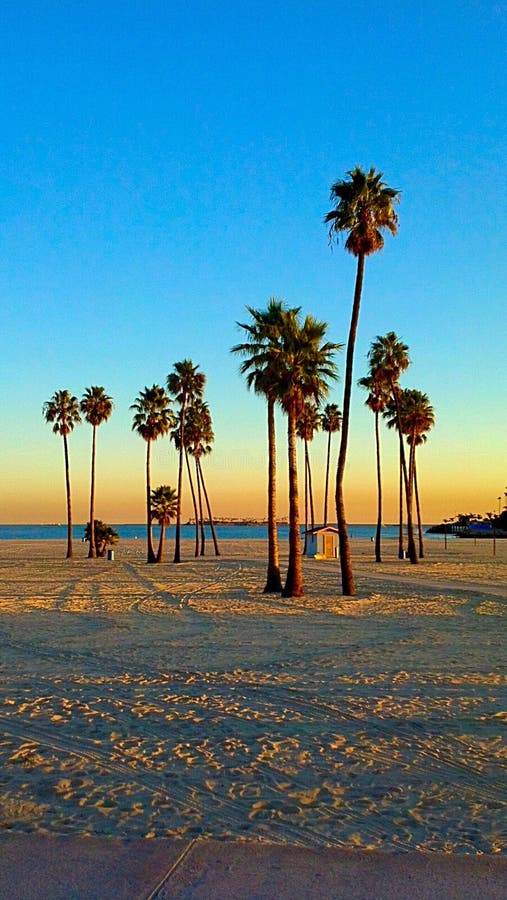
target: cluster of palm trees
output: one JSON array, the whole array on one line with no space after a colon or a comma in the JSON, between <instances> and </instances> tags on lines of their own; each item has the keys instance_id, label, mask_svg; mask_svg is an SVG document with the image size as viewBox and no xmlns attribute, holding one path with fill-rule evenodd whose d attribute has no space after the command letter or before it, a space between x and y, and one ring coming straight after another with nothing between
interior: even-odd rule
<instances>
[{"instance_id":1,"label":"cluster of palm trees","mask_svg":"<svg viewBox=\"0 0 507 900\"><path fill-rule=\"evenodd\" d=\"M369 374L359 380L359 385L369 391L365 402L375 416L375 430L377 485L377 522L375 542L375 557L377 562L381 562L382 489L379 416L386 419L388 427L397 429L399 441L399 557L404 557L403 511L405 505L407 521L407 549L411 563L417 563L418 555L414 537L413 518L413 500L415 495L418 525L419 557L424 557L421 513L416 464L416 448L427 440L427 434L434 424L434 411L426 394L414 389L402 389L399 382L400 375L410 366L409 347L401 341L394 332L389 332L384 336L378 336L372 343L368 354ZM404 438L409 452L407 463Z\"/></svg>"},{"instance_id":2,"label":"cluster of palm trees","mask_svg":"<svg viewBox=\"0 0 507 900\"><path fill-rule=\"evenodd\" d=\"M288 308L284 302L273 297L264 311L247 306L251 322L238 324L246 334L246 340L231 349L244 357L241 369L249 387L266 397L268 421L268 565L265 591L281 592L285 596L300 596L303 592L296 443L298 434L305 443L305 519L315 525L309 446L317 426L329 432L323 522L327 525L331 434L340 431L335 497L343 595L355 595L344 500L344 481L349 434L354 355L366 258L384 248L384 231L396 235L398 220L394 207L399 202L399 191L388 186L374 167L366 171L357 166L331 186L332 210L325 216L330 244L345 234L345 249L357 259L353 301L346 351L343 409L329 403L321 414L318 408L338 374L333 354L342 346L324 340L328 325L308 315L302 320L300 308ZM167 378L167 390L155 384L141 392L135 401L133 429L146 441L146 504L148 563L161 561L165 525L176 517L175 564L181 561L181 508L184 459L186 464L196 521L195 554L204 554L205 539L203 497L206 503L217 556L219 552L208 498L202 474L201 458L210 451L214 433L207 405L202 398L206 378L190 360L182 360ZM416 468L416 447L423 442L435 419L426 394L400 389L399 376L409 366L408 348L391 332L373 342L369 355L369 372L359 383L368 390L367 403L374 413L377 450L378 519L375 548L376 560L381 561L380 530L382 514L379 415L383 415L399 435L400 480L400 555L403 551L403 493L406 507L408 554L414 564L418 558L413 526L413 495L421 523ZM95 428L110 415L113 404L102 388L90 388L80 404L66 391L59 391L44 407L44 415L64 441L69 531L67 556L72 555L70 486L67 438L83 412L93 429L90 520L93 538ZM276 524L276 461L275 408L278 403L286 414L289 482L289 560L284 586L281 579ZM150 451L152 442L169 432L179 453L177 490L165 484L152 491L150 480ZM162 526L158 554L154 552L151 528L153 519ZM195 458L195 487L191 474L189 455ZM423 555L422 532L419 526L419 556ZM173 401L179 406L176 415L172 409ZM90 557L95 543L90 539Z\"/></svg>"},{"instance_id":3,"label":"cluster of palm trees","mask_svg":"<svg viewBox=\"0 0 507 900\"><path fill-rule=\"evenodd\" d=\"M92 427L91 475L90 484L89 550L88 555L91 559L97 555L97 550L94 530L96 521L94 516L95 486L96 434L98 427L110 417L113 409L113 403L111 397L107 395L103 387L93 386L86 389L81 401L67 390L56 391L51 399L44 403L43 414L45 421L53 425L53 432L63 437L67 507L67 547L66 558L71 558L73 554L72 529L72 510L68 437L74 429L75 425L81 423L81 413Z\"/></svg>"},{"instance_id":4,"label":"cluster of palm trees","mask_svg":"<svg viewBox=\"0 0 507 900\"><path fill-rule=\"evenodd\" d=\"M268 517L270 538L269 543L268 575L266 590L278 590L281 584L275 539L276 527L271 523L276 502L274 495L274 404L278 399L287 414L289 457L289 567L283 593L287 596L302 594L303 588L299 542L299 522L295 440L298 420L302 418L305 399L318 403L328 390L327 380L336 378L336 367L330 356L339 345L327 344L320 349L317 342L322 339L327 326L308 317L320 330L320 337L308 354L304 353L305 363L302 367L297 352L290 356L294 333L302 344L304 329L298 319L299 309L287 309L278 301L272 300L264 312L247 307L252 317L252 323L240 325L248 334L248 340L232 349L247 356L241 368L249 386L266 395L268 403L269 464L268 471L269 492ZM353 375L353 362L363 284L366 257L381 250L384 244L383 231L396 235L398 221L394 206L399 201L399 191L383 183L383 175L372 168L367 172L356 166L345 179L336 181L331 188L331 197L334 207L325 217L330 243L346 233L345 249L357 259L357 266L351 318L347 343L341 432L335 494L343 594L351 596L355 593L344 501L344 480L348 442ZM307 442L311 428L301 424L300 431ZM324 519L327 524L327 484ZM289 390L292 377L298 390ZM307 485L310 470L305 466ZM281 359L281 373L276 370Z\"/></svg>"},{"instance_id":5,"label":"cluster of palm trees","mask_svg":"<svg viewBox=\"0 0 507 900\"><path fill-rule=\"evenodd\" d=\"M181 501L183 485L183 462L185 459L195 516L195 555L205 555L205 530L203 510L203 496L205 501L213 539L215 554L219 556L219 548L201 462L202 457L210 453L214 439L211 414L203 396L206 378L189 359L174 364L174 369L167 377L167 389L157 384L143 388L130 408L134 411L132 429L146 441L146 497L147 563L161 563L163 558L165 527L176 518L175 563L181 562ZM58 391L42 406L45 421L53 425L53 432L63 437L67 507L67 559L73 556L71 489L68 438L83 416L92 427L92 445L90 491L90 515L85 536L89 543L88 557L94 558L97 554L98 541L94 532L97 521L94 514L95 488L96 432L98 427L110 417L114 403L103 387L93 386L86 389L81 401L67 390ZM151 486L151 444L168 433L178 452L178 486L175 490L169 485ZM152 529L153 522L158 522L160 529L158 551L154 549ZM189 456L193 456L195 467L195 486L191 471ZM173 411L173 403L178 405Z\"/></svg>"},{"instance_id":6,"label":"cluster of palm trees","mask_svg":"<svg viewBox=\"0 0 507 900\"><path fill-rule=\"evenodd\" d=\"M244 357L240 370L246 377L248 387L266 396L268 417L268 565L265 592L281 592L284 597L300 596L304 593L300 540L299 496L297 466L297 434L305 439L306 455L306 484L309 491L311 473L309 467L308 442L312 437L318 421L318 407L329 391L329 382L337 378L337 368L333 358L340 345L324 341L327 325L308 315L302 321L300 308L288 308L282 300L271 298L266 311L247 307L252 320L248 323L237 323L246 332L246 341L233 346L232 351ZM289 483L289 560L284 586L281 578L277 530L276 487L276 457L275 404L280 405L286 415Z\"/></svg>"}]
</instances>

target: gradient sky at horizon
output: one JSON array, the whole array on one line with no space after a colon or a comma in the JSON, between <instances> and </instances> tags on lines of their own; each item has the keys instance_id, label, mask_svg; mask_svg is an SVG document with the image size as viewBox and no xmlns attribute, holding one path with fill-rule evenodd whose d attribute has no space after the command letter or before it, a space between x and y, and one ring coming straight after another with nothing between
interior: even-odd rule
<instances>
[{"instance_id":1,"label":"gradient sky at horizon","mask_svg":"<svg viewBox=\"0 0 507 900\"><path fill-rule=\"evenodd\" d=\"M355 165L375 166L401 194L399 235L367 263L355 363L355 379L366 373L366 352L374 337L393 329L409 346L413 363L402 384L427 392L435 408L436 426L419 457L425 521L434 521L461 511L494 512L507 484L506 366L507 202L506 2L293 2L289 3L157 2L60 4L48 2L10 4L2 13L0 203L2 339L1 522L64 521L65 511L62 443L42 420L42 404L58 389L67 388L80 397L90 384L102 384L115 400L115 414L98 434L97 516L111 522L142 521L144 513L144 443L132 432L129 406L143 386L164 382L176 359L191 358L208 376L207 392L216 431L215 452L205 465L216 514L259 517L265 514L265 409L260 399L248 394L229 348L242 338L235 323L246 319L245 305L263 307L273 294L329 323L329 340L346 342L356 263L340 244L330 251L323 219L329 208L329 186ZM358 389L354 392L346 492L349 521L375 520L373 420ZM75 522L87 520L90 429L84 424L70 438ZM393 434L384 431L386 522L396 520L396 446ZM153 483L176 483L176 455L165 441L155 449ZM318 510L321 506L325 442L320 434L312 447ZM287 514L284 422L279 416L280 516ZM342 405L342 379L328 398Z\"/></svg>"}]
</instances>

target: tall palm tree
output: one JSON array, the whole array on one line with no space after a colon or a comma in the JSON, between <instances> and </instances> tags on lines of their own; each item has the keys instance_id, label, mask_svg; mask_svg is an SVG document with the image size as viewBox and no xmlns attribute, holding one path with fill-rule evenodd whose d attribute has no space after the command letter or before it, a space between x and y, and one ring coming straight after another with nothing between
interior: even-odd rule
<instances>
[{"instance_id":1,"label":"tall palm tree","mask_svg":"<svg viewBox=\"0 0 507 900\"><path fill-rule=\"evenodd\" d=\"M403 429L410 449L409 464L409 475L415 494L418 525L419 557L424 558L424 549L422 531L422 524L416 466L416 447L427 441L427 432L433 427L435 420L434 411L427 395L417 390L404 390L404 401L402 405Z\"/></svg>"},{"instance_id":2,"label":"tall palm tree","mask_svg":"<svg viewBox=\"0 0 507 900\"><path fill-rule=\"evenodd\" d=\"M404 508L404 483L402 459L403 449L398 441L398 555L400 560L404 558L404 534L403 530L404 520L403 512ZM383 413L388 428L398 430L398 422L394 400L390 397Z\"/></svg>"},{"instance_id":3,"label":"tall palm tree","mask_svg":"<svg viewBox=\"0 0 507 900\"><path fill-rule=\"evenodd\" d=\"M388 332L385 337L379 336L372 342L369 354L370 364L373 370L380 369L384 374L390 389L392 407L387 403L386 412L389 417L393 408L395 412L395 422L399 437L400 464L405 491L407 514L407 547L410 560L412 564L417 564L418 560L413 528L412 501L412 485L407 467L404 446L402 412L402 400L403 392L399 384L399 377L409 366L408 346L401 341L394 332ZM391 424L393 419L391 414Z\"/></svg>"},{"instance_id":4,"label":"tall palm tree","mask_svg":"<svg viewBox=\"0 0 507 900\"><path fill-rule=\"evenodd\" d=\"M378 563L382 562L381 551L382 504L381 450L380 443L379 416L385 409L390 397L387 383L381 370L373 371L370 367L370 374L359 380L358 384L369 392L365 403L374 414L375 428L376 461L377 483L377 519L375 543L375 558Z\"/></svg>"},{"instance_id":5,"label":"tall palm tree","mask_svg":"<svg viewBox=\"0 0 507 900\"><path fill-rule=\"evenodd\" d=\"M324 499L324 509L323 522L324 528L327 524L328 508L328 498L329 476L331 452L331 442L332 434L337 432L341 429L342 416L338 405L334 403L325 405L322 415L321 426L323 431L327 432L328 436L327 444L326 469Z\"/></svg>"},{"instance_id":6,"label":"tall palm tree","mask_svg":"<svg viewBox=\"0 0 507 900\"><path fill-rule=\"evenodd\" d=\"M196 558L199 554L199 516L196 495L191 470L188 451L188 443L185 437L184 450L185 461L191 494L194 513L195 533L195 547L194 554ZM176 425L170 435L171 440L173 441L177 452L179 453L180 447L181 432L180 423L180 412L176 417ZM187 426L187 420L185 426L185 433Z\"/></svg>"},{"instance_id":7,"label":"tall palm tree","mask_svg":"<svg viewBox=\"0 0 507 900\"><path fill-rule=\"evenodd\" d=\"M367 173L357 166L348 173L349 179L335 182L331 188L331 199L337 205L325 216L325 223L329 225L329 240L338 239L339 235L346 231L345 249L357 258L357 266L353 304L347 346L342 425L336 484L336 501L343 595L351 596L355 594L344 502L343 487L348 440L353 369L353 359L363 284L365 257L381 250L384 244L383 232L386 228L394 236L397 231L397 216L393 207L399 198L399 191L388 187L382 180L382 173L377 173L373 167Z\"/></svg>"},{"instance_id":8,"label":"tall palm tree","mask_svg":"<svg viewBox=\"0 0 507 900\"><path fill-rule=\"evenodd\" d=\"M212 444L214 440L214 435L211 416L208 405L202 401L195 401L189 409L185 432L185 439L188 452L194 456L195 461L201 524L201 555L204 555L205 541L204 520L202 512L201 489L204 495L214 547L215 555L220 555L217 537L208 493L206 487L201 462L202 457L212 452Z\"/></svg>"},{"instance_id":9,"label":"tall palm tree","mask_svg":"<svg viewBox=\"0 0 507 900\"><path fill-rule=\"evenodd\" d=\"M132 430L137 432L146 442L146 499L147 521L147 563L153 563L157 561L153 546L151 500L151 475L150 471L151 457L151 444L160 437L165 435L174 426L175 418L170 406L170 400L164 388L155 383L151 388L145 387L130 408L135 411L133 421Z\"/></svg>"},{"instance_id":10,"label":"tall palm tree","mask_svg":"<svg viewBox=\"0 0 507 900\"><path fill-rule=\"evenodd\" d=\"M68 436L73 430L75 425L81 422L78 399L67 390L55 391L51 399L45 402L43 406L43 415L47 423L53 424L53 432L63 437L67 507L67 547L66 558L71 558L73 554L72 529L71 490L68 444Z\"/></svg>"},{"instance_id":11,"label":"tall palm tree","mask_svg":"<svg viewBox=\"0 0 507 900\"><path fill-rule=\"evenodd\" d=\"M272 348L278 379L278 387L280 399L287 416L289 491L289 560L286 580L282 593L283 597L302 596L304 592L300 540L298 478L297 465L297 422L306 399L312 398L317 405L328 393L328 381L337 377L333 354L341 345L323 341L328 325L308 315L302 325L297 314L290 310L284 313L280 345Z\"/></svg>"},{"instance_id":12,"label":"tall palm tree","mask_svg":"<svg viewBox=\"0 0 507 900\"><path fill-rule=\"evenodd\" d=\"M310 507L310 518L312 532L315 528L315 516L313 495L312 478L309 450L309 444L313 439L315 432L319 430L321 423L321 416L317 409L316 405L307 399L303 405L302 410L297 422L297 435L304 441L305 463L305 536L303 553L306 554L307 542L308 520L308 500Z\"/></svg>"},{"instance_id":13,"label":"tall palm tree","mask_svg":"<svg viewBox=\"0 0 507 900\"><path fill-rule=\"evenodd\" d=\"M177 497L175 489L167 485L162 485L151 491L151 506L152 518L156 520L160 526L160 533L158 550L156 560L157 563L161 563L163 559L163 552L165 531L165 527L170 524L171 520L175 518L177 507Z\"/></svg>"},{"instance_id":14,"label":"tall palm tree","mask_svg":"<svg viewBox=\"0 0 507 900\"><path fill-rule=\"evenodd\" d=\"M268 458L268 554L267 575L264 593L281 592L282 588L280 569L277 524L275 407L278 397L278 374L276 368L277 355L272 351L280 347L284 313L289 312L283 301L272 296L265 311L246 307L253 320L248 324L237 323L247 334L246 342L235 345L230 351L245 357L240 369L241 373L246 375L247 387L266 397L267 405ZM300 308L293 308L292 313L297 315Z\"/></svg>"},{"instance_id":15,"label":"tall palm tree","mask_svg":"<svg viewBox=\"0 0 507 900\"><path fill-rule=\"evenodd\" d=\"M202 397L206 380L206 376L198 371L198 365L194 366L191 360L186 359L174 364L174 371L167 376L167 387L169 392L179 404L180 438L178 473L176 526L174 562L178 564L181 560L181 519L182 481L184 446L184 435L186 412L188 404Z\"/></svg>"},{"instance_id":16,"label":"tall palm tree","mask_svg":"<svg viewBox=\"0 0 507 900\"><path fill-rule=\"evenodd\" d=\"M80 403L80 409L86 420L92 427L91 479L90 484L90 512L89 516L90 528L90 537L88 557L93 558L96 554L94 531L95 469L96 445L96 429L111 416L113 408L112 398L105 393L105 389L100 386L92 386L86 389Z\"/></svg>"}]
</instances>

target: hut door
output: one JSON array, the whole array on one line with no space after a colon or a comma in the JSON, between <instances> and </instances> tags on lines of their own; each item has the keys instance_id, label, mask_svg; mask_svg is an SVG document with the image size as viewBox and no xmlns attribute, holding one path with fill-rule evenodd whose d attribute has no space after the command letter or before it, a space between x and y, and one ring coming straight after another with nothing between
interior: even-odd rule
<instances>
[{"instance_id":1,"label":"hut door","mask_svg":"<svg viewBox=\"0 0 507 900\"><path fill-rule=\"evenodd\" d=\"M334 534L324 534L324 555L326 558L333 557L334 553Z\"/></svg>"}]
</instances>

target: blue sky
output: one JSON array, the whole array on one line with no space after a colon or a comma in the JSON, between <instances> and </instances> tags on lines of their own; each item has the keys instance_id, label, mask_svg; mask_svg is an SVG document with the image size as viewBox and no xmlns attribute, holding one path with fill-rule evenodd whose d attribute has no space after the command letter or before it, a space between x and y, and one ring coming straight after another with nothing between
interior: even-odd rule
<instances>
[{"instance_id":1,"label":"blue sky","mask_svg":"<svg viewBox=\"0 0 507 900\"><path fill-rule=\"evenodd\" d=\"M329 185L357 164L381 170L389 184L401 190L399 235L367 264L356 357L356 376L364 375L366 351L373 337L393 329L410 345L413 364L403 383L427 392L436 409L437 425L420 458L430 519L465 509L490 510L506 482L505 366L507 257L506 100L507 2L393 3L156 3L11 3L3 13L2 103L0 172L2 347L2 521L54 520L64 516L62 452L40 414L43 401L64 386L80 396L88 384L103 384L116 400L115 415L100 433L99 488L103 488L103 519L143 518L143 445L130 431L129 404L145 385L163 381L175 361L190 356L208 374L208 397L215 421L216 449L209 470L219 513L251 514L264 511L264 411L260 400L248 396L228 348L240 338L234 322L245 319L245 304L262 307L274 294L328 322L330 340L346 341L355 271L354 260L339 245L331 252L322 220L329 207ZM352 521L374 519L372 423L356 390L351 436L348 504ZM71 440L76 517L85 519L90 431L83 425ZM154 463L159 481L175 483L174 456L162 446ZM394 518L395 448L386 434L386 466L391 473ZM314 449L317 467L324 451L322 435ZM342 382L329 399L341 402Z\"/></svg>"}]
</instances>

